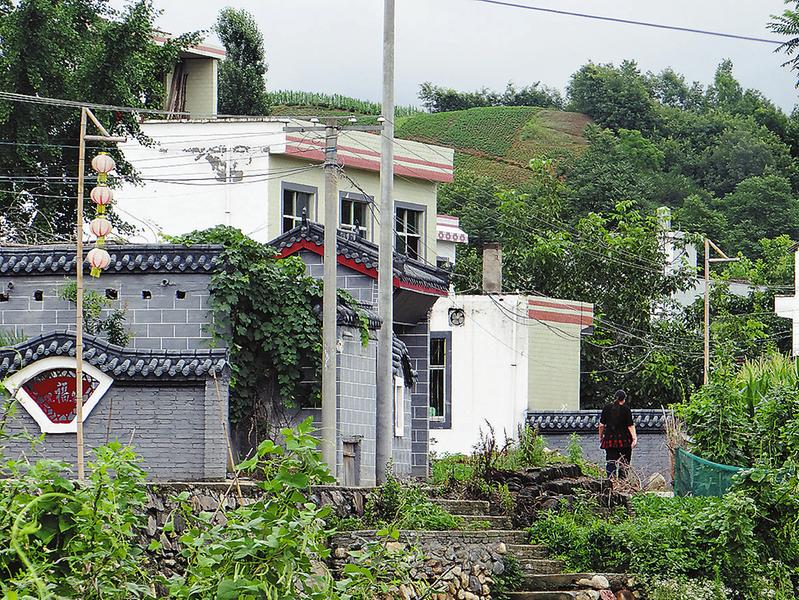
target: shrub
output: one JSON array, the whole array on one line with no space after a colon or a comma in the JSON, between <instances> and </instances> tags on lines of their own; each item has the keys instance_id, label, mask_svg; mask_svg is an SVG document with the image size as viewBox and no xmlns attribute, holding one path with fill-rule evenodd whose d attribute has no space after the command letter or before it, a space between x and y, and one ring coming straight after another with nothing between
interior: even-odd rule
<instances>
[{"instance_id":1,"label":"shrub","mask_svg":"<svg viewBox=\"0 0 799 600\"><path fill-rule=\"evenodd\" d=\"M731 597L728 590L718 583L710 580L671 579L667 580L658 579L648 584L648 597L652 600L726 600Z\"/></svg>"},{"instance_id":2,"label":"shrub","mask_svg":"<svg viewBox=\"0 0 799 600\"><path fill-rule=\"evenodd\" d=\"M0 590L7 598L98 598L121 599L151 597L143 549L138 545L137 532L143 526L142 517L145 500L144 473L138 465L139 459L131 448L113 443L94 449L95 460L89 462L86 481L79 485L67 479L70 465L50 460L41 460L33 464L21 461L6 460L3 465L9 478L0 480Z\"/></svg>"},{"instance_id":3,"label":"shrub","mask_svg":"<svg viewBox=\"0 0 799 600\"><path fill-rule=\"evenodd\" d=\"M440 530L449 530L458 529L462 524L461 520L429 500L417 484L403 484L389 472L385 483L369 496L365 510L364 520L366 524L373 526L384 526L390 524L399 529Z\"/></svg>"},{"instance_id":4,"label":"shrub","mask_svg":"<svg viewBox=\"0 0 799 600\"><path fill-rule=\"evenodd\" d=\"M493 575L493 584L490 586L491 590L491 597L497 600L507 600L510 596L507 594L522 590L524 579L524 572L518 559L511 555L504 555L503 560L504 570L500 573Z\"/></svg>"},{"instance_id":5,"label":"shrub","mask_svg":"<svg viewBox=\"0 0 799 600\"><path fill-rule=\"evenodd\" d=\"M535 523L530 530L532 542L545 544L574 571L601 571L631 573L668 579L693 578L718 580L748 598L755 598L762 588L786 588L786 584L775 580L774 569L764 566L763 558L770 554L758 532L763 523L754 500L742 492L733 492L722 498L665 498L649 495L635 496L632 500L632 515L619 508L608 516L601 516L598 505L585 499L577 503L572 510L549 514Z\"/></svg>"},{"instance_id":6,"label":"shrub","mask_svg":"<svg viewBox=\"0 0 799 600\"><path fill-rule=\"evenodd\" d=\"M286 445L280 446L267 439L259 445L256 455L240 464L239 469L258 478L258 484L264 493L256 502L228 510L223 509L224 524L213 524L213 514L205 512L195 515L184 501L182 515L189 525L180 538L181 553L187 564L185 575L168 581L170 598L234 598L247 597L323 599L333 598L333 579L321 563L329 556L323 520L330 512L328 507L318 507L307 500L310 486L333 481L317 449L318 441L311 435L312 427L310 417L296 428L280 431Z\"/></svg>"}]
</instances>

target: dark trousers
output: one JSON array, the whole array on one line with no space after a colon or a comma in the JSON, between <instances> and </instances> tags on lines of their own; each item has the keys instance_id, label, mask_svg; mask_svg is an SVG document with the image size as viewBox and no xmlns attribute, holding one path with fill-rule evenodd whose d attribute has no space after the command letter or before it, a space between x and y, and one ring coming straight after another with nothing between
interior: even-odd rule
<instances>
[{"instance_id":1,"label":"dark trousers","mask_svg":"<svg viewBox=\"0 0 799 600\"><path fill-rule=\"evenodd\" d=\"M625 448L606 448L606 470L608 478L616 476L622 479L627 478L629 466L631 462L632 448L629 447Z\"/></svg>"}]
</instances>

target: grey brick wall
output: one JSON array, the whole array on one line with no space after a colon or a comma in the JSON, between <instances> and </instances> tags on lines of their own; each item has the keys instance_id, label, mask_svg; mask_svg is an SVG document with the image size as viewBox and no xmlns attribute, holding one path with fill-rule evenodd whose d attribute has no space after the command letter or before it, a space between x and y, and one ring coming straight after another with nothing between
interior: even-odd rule
<instances>
[{"instance_id":1,"label":"grey brick wall","mask_svg":"<svg viewBox=\"0 0 799 600\"><path fill-rule=\"evenodd\" d=\"M214 384L212 380L206 383L198 382L187 385L155 386L138 383L113 385L84 422L84 431L88 462L91 458L90 449L109 441L131 442L143 460L142 465L151 480L199 480L224 478L226 473L226 444L221 415L227 415L227 381L220 381L220 397L217 396ZM74 466L76 458L76 434L47 434L43 441L32 449L30 444L20 439L4 440L5 457L16 457L23 454L32 460L44 457L68 462ZM9 434L29 433L33 437L41 436L39 427L23 408L19 407L6 426Z\"/></svg>"},{"instance_id":2,"label":"grey brick wall","mask_svg":"<svg viewBox=\"0 0 799 600\"><path fill-rule=\"evenodd\" d=\"M95 291L104 296L107 289L116 291L118 299L111 302L111 308L123 308L126 312L126 327L131 334L130 347L142 349L190 349L209 348L211 341L212 316L209 310L209 274L191 273L150 274L130 273L105 273L99 279L85 277L85 289ZM58 275L10 276L0 276L0 290L6 290L9 283L13 284L8 301L0 303L0 328L18 335L30 337L55 330L74 329L75 315L73 304L59 298L60 291L70 279ZM36 291L42 292L42 301L35 300ZM144 299L143 292L149 292L151 299ZM184 298L178 298L178 291L186 293Z\"/></svg>"},{"instance_id":3,"label":"grey brick wall","mask_svg":"<svg viewBox=\"0 0 799 600\"><path fill-rule=\"evenodd\" d=\"M636 473L644 479L644 484L649 476L656 472L662 474L670 484L671 480L670 461L665 434L658 432L642 432L638 433L638 445L633 451L632 466ZM583 454L586 459L599 465L604 469L605 463L605 451L599 448L598 431L578 433L580 445L583 449ZM554 434L550 432L543 432L543 436L549 448L565 451L569 443L571 434Z\"/></svg>"},{"instance_id":4,"label":"grey brick wall","mask_svg":"<svg viewBox=\"0 0 799 600\"><path fill-rule=\"evenodd\" d=\"M357 329L349 327L339 327L338 332L339 338L343 340L343 351L337 355L337 392L338 415L337 464L339 481L343 475L343 441L359 441L360 453L360 478L359 485L370 486L375 484L375 461L376 423L375 419L377 340L371 339L365 348L361 342L360 333Z\"/></svg>"},{"instance_id":5,"label":"grey brick wall","mask_svg":"<svg viewBox=\"0 0 799 600\"><path fill-rule=\"evenodd\" d=\"M407 345L414 369L419 375L411 394L411 448L412 456L411 471L414 476L421 477L428 477L429 447L429 420L428 375L429 353L429 318L413 327L401 326L396 326L395 331L400 339Z\"/></svg>"},{"instance_id":6,"label":"grey brick wall","mask_svg":"<svg viewBox=\"0 0 799 600\"><path fill-rule=\"evenodd\" d=\"M370 277L338 264L337 273L337 287L348 291L357 301L369 304L375 304L377 296L377 281ZM298 254L307 267L308 275L321 280L324 273L323 258L317 254L303 249Z\"/></svg>"}]
</instances>

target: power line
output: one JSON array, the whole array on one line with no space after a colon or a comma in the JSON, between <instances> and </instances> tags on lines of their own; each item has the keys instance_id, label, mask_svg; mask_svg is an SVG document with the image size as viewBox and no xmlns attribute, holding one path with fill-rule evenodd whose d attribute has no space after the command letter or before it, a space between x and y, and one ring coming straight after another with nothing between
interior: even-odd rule
<instances>
[{"instance_id":1,"label":"power line","mask_svg":"<svg viewBox=\"0 0 799 600\"><path fill-rule=\"evenodd\" d=\"M594 20L646 27L680 32L697 34L776 45L781 45L784 43L777 40L708 30L670 25L652 22L634 20L554 9L515 3L499 0L472 0L477 2L546 13L548 13Z\"/></svg>"}]
</instances>

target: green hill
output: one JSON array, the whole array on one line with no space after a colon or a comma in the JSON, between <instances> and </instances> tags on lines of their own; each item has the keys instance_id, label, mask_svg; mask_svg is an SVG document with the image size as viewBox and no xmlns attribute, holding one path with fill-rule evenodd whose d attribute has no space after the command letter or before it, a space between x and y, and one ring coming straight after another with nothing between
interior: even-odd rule
<instances>
[{"instance_id":1,"label":"green hill","mask_svg":"<svg viewBox=\"0 0 799 600\"><path fill-rule=\"evenodd\" d=\"M568 157L586 147L583 131L590 120L586 115L533 107L499 107L475 108L466 110L440 113L422 113L397 119L396 132L397 137L452 147L456 150L456 169L490 177L503 184L517 185L529 181L530 173L526 167L532 157Z\"/></svg>"},{"instance_id":2,"label":"green hill","mask_svg":"<svg viewBox=\"0 0 799 600\"><path fill-rule=\"evenodd\" d=\"M583 130L590 120L586 115L536 107L498 106L474 108L460 111L436 113L417 112L413 107L400 107L397 112L396 137L452 147L456 150L455 163L457 172L468 172L489 177L502 184L514 186L530 181L530 171L526 168L532 157L569 157L585 148ZM360 124L375 123L380 109L379 104L342 96L284 91L271 94L273 115L318 116L354 114L360 118Z\"/></svg>"}]
</instances>

